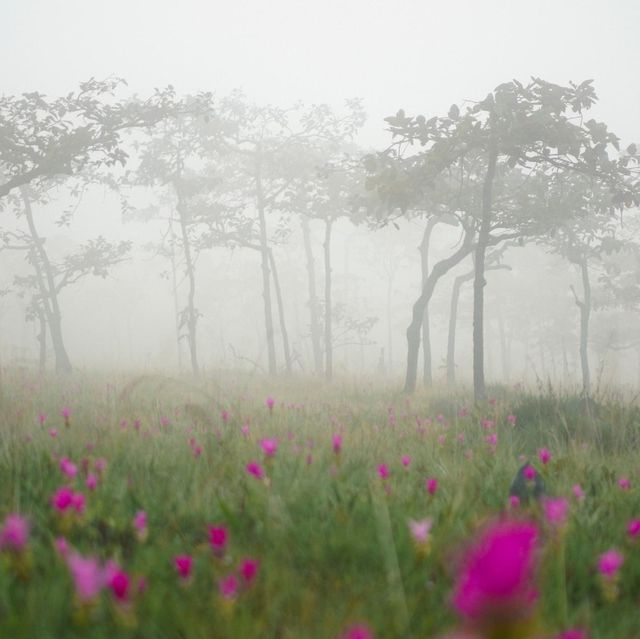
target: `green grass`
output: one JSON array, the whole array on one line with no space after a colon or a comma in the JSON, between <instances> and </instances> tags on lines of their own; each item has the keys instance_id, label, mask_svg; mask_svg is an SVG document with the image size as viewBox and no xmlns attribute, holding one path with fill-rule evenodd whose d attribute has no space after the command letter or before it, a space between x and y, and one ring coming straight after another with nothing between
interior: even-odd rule
<instances>
[{"instance_id":1,"label":"green grass","mask_svg":"<svg viewBox=\"0 0 640 639\"><path fill-rule=\"evenodd\" d=\"M563 543L564 561L549 539L540 578L541 624L549 637L571 623L589 628L593 639L640 638L640 548L625 537L628 520L640 516L639 409L614 396L597 398L598 405L590 417L577 397L496 388L497 405L477 407L468 418L457 419L457 410L469 401L463 392L455 396L439 389L407 399L394 389L367 382L337 383L329 388L316 381L247 379L227 372L200 382L156 376L143 377L76 375L64 381L8 371L4 375L0 413L0 521L11 511L26 514L31 524L27 571L17 571L16 558L5 551L0 558L0 638L186 638L334 639L356 622L364 622L378 638L434 638L457 625L457 618L449 604L459 551L481 525L506 510L509 487L524 455L537 462L536 451L546 445L553 459L543 472L548 493L571 498L571 515ZM67 567L54 548L54 540L63 533L77 552L117 561L129 574L146 579L147 587L125 610L105 590L90 611L78 607ZM87 512L65 531L49 497L65 482L56 460L66 455L80 466L83 459L107 458L108 468L95 493L88 492L81 476L73 484L87 495ZM261 560L256 582L232 602L222 601L216 584L247 555ZM604 601L595 567L598 555L614 546L626 554L616 602ZM281 448L267 465L268 485L247 474L244 466L251 460L263 461L259 439L277 436ZM434 518L430 552L422 558L412 541L406 522L425 517ZM225 524L229 530L229 548L224 558L214 557L207 543L207 524ZM188 587L179 583L171 558L184 553L195 556L195 575ZM136 538L131 520L138 509L148 512L149 536L143 543ZM499 441L494 454L486 443L481 419L495 419ZM339 459L332 451L331 436L340 430L345 438ZM571 485L580 482L588 497L579 505L571 496ZM440 487L433 498L425 491L425 477L438 477ZM392 477L384 483L376 473L378 464L389 463ZM621 491L616 482L623 474L631 479L631 491ZM59 410L71 406L70 428L65 428ZM195 459L188 442L193 437L204 451ZM264 404L269 393L277 400L272 415ZM505 422L509 412L518 416L515 428ZM399 460L404 453L413 457L406 470ZM435 419L441 412L449 423L446 430ZM389 426L389 407L396 415L396 427ZM49 415L43 427L37 422L40 411ZM243 436L240 425L249 422L250 437ZM221 420L221 409L231 412L227 424ZM419 429L418 418L434 422ZM58 437L50 438L48 428L58 428ZM540 517L535 504L528 517Z\"/></svg>"}]
</instances>

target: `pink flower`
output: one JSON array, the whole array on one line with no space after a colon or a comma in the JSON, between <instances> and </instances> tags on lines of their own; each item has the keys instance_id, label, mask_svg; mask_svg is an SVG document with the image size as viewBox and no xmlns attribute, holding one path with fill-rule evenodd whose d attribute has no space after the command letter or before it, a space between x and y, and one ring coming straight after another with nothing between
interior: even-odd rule
<instances>
[{"instance_id":1,"label":"pink flower","mask_svg":"<svg viewBox=\"0 0 640 639\"><path fill-rule=\"evenodd\" d=\"M446 443L446 435L442 434L438 436L437 439L438 444L442 446L443 445Z\"/></svg>"},{"instance_id":2,"label":"pink flower","mask_svg":"<svg viewBox=\"0 0 640 639\"><path fill-rule=\"evenodd\" d=\"M51 437L52 438L56 438L58 434L58 430L54 428L50 428L48 432Z\"/></svg>"},{"instance_id":3,"label":"pink flower","mask_svg":"<svg viewBox=\"0 0 640 639\"><path fill-rule=\"evenodd\" d=\"M510 414L507 417L507 421L510 425L515 426L516 424L517 419L516 415Z\"/></svg>"},{"instance_id":4,"label":"pink flower","mask_svg":"<svg viewBox=\"0 0 640 639\"><path fill-rule=\"evenodd\" d=\"M105 583L105 577L104 572L96 558L84 558L76 553L73 553L67 556L67 564L73 579L77 598L84 602L92 600L98 595Z\"/></svg>"},{"instance_id":5,"label":"pink flower","mask_svg":"<svg viewBox=\"0 0 640 639\"><path fill-rule=\"evenodd\" d=\"M438 488L438 479L436 478L428 478L425 485L428 493L433 496L436 492Z\"/></svg>"},{"instance_id":6,"label":"pink flower","mask_svg":"<svg viewBox=\"0 0 640 639\"><path fill-rule=\"evenodd\" d=\"M598 561L598 570L605 580L614 580L619 570L624 562L624 556L615 549L612 549L599 556Z\"/></svg>"},{"instance_id":7,"label":"pink flower","mask_svg":"<svg viewBox=\"0 0 640 639\"><path fill-rule=\"evenodd\" d=\"M226 410L222 410L221 414L221 418L223 422L223 423L227 423L230 417L230 413L225 409Z\"/></svg>"},{"instance_id":8,"label":"pink flower","mask_svg":"<svg viewBox=\"0 0 640 639\"><path fill-rule=\"evenodd\" d=\"M78 492L73 494L72 501L71 505L75 511L79 514L85 513L84 512L86 504L86 499L83 493Z\"/></svg>"},{"instance_id":9,"label":"pink flower","mask_svg":"<svg viewBox=\"0 0 640 639\"><path fill-rule=\"evenodd\" d=\"M103 474L107 467L107 460L103 458L97 458L94 463L94 467L96 471L99 475Z\"/></svg>"},{"instance_id":10,"label":"pink flower","mask_svg":"<svg viewBox=\"0 0 640 639\"><path fill-rule=\"evenodd\" d=\"M233 574L231 574L219 581L219 591L221 596L225 598L232 598L236 596L238 588L238 582L237 577Z\"/></svg>"},{"instance_id":11,"label":"pink flower","mask_svg":"<svg viewBox=\"0 0 640 639\"><path fill-rule=\"evenodd\" d=\"M509 498L509 502L510 508L515 509L517 509L520 505L520 500L518 496L516 495L511 495Z\"/></svg>"},{"instance_id":12,"label":"pink flower","mask_svg":"<svg viewBox=\"0 0 640 639\"><path fill-rule=\"evenodd\" d=\"M630 480L628 478L624 477L620 477L618 481L618 484L621 490L626 491L630 490L631 486Z\"/></svg>"},{"instance_id":13,"label":"pink flower","mask_svg":"<svg viewBox=\"0 0 640 639\"><path fill-rule=\"evenodd\" d=\"M412 537L416 543L425 544L428 540L433 523L432 519L427 518L419 521L409 520L409 527Z\"/></svg>"},{"instance_id":14,"label":"pink flower","mask_svg":"<svg viewBox=\"0 0 640 639\"><path fill-rule=\"evenodd\" d=\"M635 519L630 521L627 527L627 532L630 537L634 539L640 536L640 519Z\"/></svg>"},{"instance_id":15,"label":"pink flower","mask_svg":"<svg viewBox=\"0 0 640 639\"><path fill-rule=\"evenodd\" d=\"M538 451L538 455L541 462L544 465L548 464L551 458L551 454L549 450L546 448L542 448Z\"/></svg>"},{"instance_id":16,"label":"pink flower","mask_svg":"<svg viewBox=\"0 0 640 639\"><path fill-rule=\"evenodd\" d=\"M208 532L209 536L209 543L216 554L223 554L227 545L228 537L228 531L226 527L222 526L209 526Z\"/></svg>"},{"instance_id":17,"label":"pink flower","mask_svg":"<svg viewBox=\"0 0 640 639\"><path fill-rule=\"evenodd\" d=\"M388 479L390 475L390 471L388 465L383 463L378 466L377 471L378 474L380 478L384 480Z\"/></svg>"},{"instance_id":18,"label":"pink flower","mask_svg":"<svg viewBox=\"0 0 640 639\"><path fill-rule=\"evenodd\" d=\"M67 540L63 537L58 537L54 542L54 546L57 552L62 558L67 558L69 550L69 546Z\"/></svg>"},{"instance_id":19,"label":"pink flower","mask_svg":"<svg viewBox=\"0 0 640 639\"><path fill-rule=\"evenodd\" d=\"M346 632L340 639L375 639L373 634L369 630L366 626L360 624L350 628Z\"/></svg>"},{"instance_id":20,"label":"pink flower","mask_svg":"<svg viewBox=\"0 0 640 639\"><path fill-rule=\"evenodd\" d=\"M61 415L65 421L66 423L69 419L71 414L71 409L67 406L66 406L61 409Z\"/></svg>"},{"instance_id":21,"label":"pink flower","mask_svg":"<svg viewBox=\"0 0 640 639\"><path fill-rule=\"evenodd\" d=\"M579 629L570 629L558 635L556 639L587 639L588 635L587 635L586 631Z\"/></svg>"},{"instance_id":22,"label":"pink flower","mask_svg":"<svg viewBox=\"0 0 640 639\"><path fill-rule=\"evenodd\" d=\"M60 469L67 477L71 478L75 478L78 471L77 466L73 463L67 457L63 457L60 461Z\"/></svg>"},{"instance_id":23,"label":"pink flower","mask_svg":"<svg viewBox=\"0 0 640 639\"><path fill-rule=\"evenodd\" d=\"M464 557L453 597L453 604L459 614L471 620L512 617L529 613L536 599L535 578L537 559L538 530L535 525L527 522L503 520L490 525L469 549Z\"/></svg>"},{"instance_id":24,"label":"pink flower","mask_svg":"<svg viewBox=\"0 0 640 639\"><path fill-rule=\"evenodd\" d=\"M275 404L275 400L272 396L268 396L265 401L265 403L269 411L272 412Z\"/></svg>"},{"instance_id":25,"label":"pink flower","mask_svg":"<svg viewBox=\"0 0 640 639\"><path fill-rule=\"evenodd\" d=\"M139 535L144 535L147 531L147 526L148 520L147 513L141 510L136 512L133 519L133 525Z\"/></svg>"},{"instance_id":26,"label":"pink flower","mask_svg":"<svg viewBox=\"0 0 640 639\"><path fill-rule=\"evenodd\" d=\"M128 574L116 565L111 563L106 566L106 584L111 590L115 598L120 602L124 602L128 601L130 594L131 580Z\"/></svg>"},{"instance_id":27,"label":"pink flower","mask_svg":"<svg viewBox=\"0 0 640 639\"><path fill-rule=\"evenodd\" d=\"M87 489L92 491L96 489L98 483L98 479L96 475L89 473L87 477L85 482Z\"/></svg>"},{"instance_id":28,"label":"pink flower","mask_svg":"<svg viewBox=\"0 0 640 639\"><path fill-rule=\"evenodd\" d=\"M402 465L406 468L409 467L409 466L411 462L411 457L408 455L404 455L401 457L401 461Z\"/></svg>"},{"instance_id":29,"label":"pink flower","mask_svg":"<svg viewBox=\"0 0 640 639\"><path fill-rule=\"evenodd\" d=\"M260 464L255 461L250 461L246 466L246 471L258 479L262 479L264 476L264 472Z\"/></svg>"},{"instance_id":30,"label":"pink flower","mask_svg":"<svg viewBox=\"0 0 640 639\"><path fill-rule=\"evenodd\" d=\"M585 498L585 494L582 488L579 484L575 484L572 488L572 491L575 498L579 501L583 501Z\"/></svg>"},{"instance_id":31,"label":"pink flower","mask_svg":"<svg viewBox=\"0 0 640 639\"><path fill-rule=\"evenodd\" d=\"M563 498L546 498L542 501L545 518L548 523L554 526L562 526L566 521L568 513L569 503L567 499Z\"/></svg>"},{"instance_id":32,"label":"pink flower","mask_svg":"<svg viewBox=\"0 0 640 639\"><path fill-rule=\"evenodd\" d=\"M68 510L73 505L73 501L74 495L73 490L67 486L63 486L56 491L52 498L52 504L58 512L64 512Z\"/></svg>"},{"instance_id":33,"label":"pink flower","mask_svg":"<svg viewBox=\"0 0 640 639\"><path fill-rule=\"evenodd\" d=\"M247 423L246 423L241 426L241 431L244 437L248 437L248 436L250 432L249 424Z\"/></svg>"},{"instance_id":34,"label":"pink flower","mask_svg":"<svg viewBox=\"0 0 640 639\"><path fill-rule=\"evenodd\" d=\"M496 433L492 433L485 438L486 443L490 446L496 446L498 438Z\"/></svg>"},{"instance_id":35,"label":"pink flower","mask_svg":"<svg viewBox=\"0 0 640 639\"><path fill-rule=\"evenodd\" d=\"M43 426L47 418L47 416L45 413L41 412L38 416L38 419L40 426Z\"/></svg>"},{"instance_id":36,"label":"pink flower","mask_svg":"<svg viewBox=\"0 0 640 639\"><path fill-rule=\"evenodd\" d=\"M534 467L530 465L528 465L524 468L523 472L524 476L527 481L533 481L535 478L537 473Z\"/></svg>"},{"instance_id":37,"label":"pink flower","mask_svg":"<svg viewBox=\"0 0 640 639\"><path fill-rule=\"evenodd\" d=\"M463 407L458 410L458 417L460 418L464 418L468 416L469 414L469 410L467 407Z\"/></svg>"},{"instance_id":38,"label":"pink flower","mask_svg":"<svg viewBox=\"0 0 640 639\"><path fill-rule=\"evenodd\" d=\"M489 419L486 419L482 420L482 426L485 430L489 430L493 428L495 426L495 422L493 420Z\"/></svg>"},{"instance_id":39,"label":"pink flower","mask_svg":"<svg viewBox=\"0 0 640 639\"><path fill-rule=\"evenodd\" d=\"M179 555L174 558L174 565L181 579L187 579L191 576L193 563L193 558L189 555Z\"/></svg>"},{"instance_id":40,"label":"pink flower","mask_svg":"<svg viewBox=\"0 0 640 639\"><path fill-rule=\"evenodd\" d=\"M339 434L334 434L332 438L332 444L333 452L336 454L340 454L342 447L343 439L341 435Z\"/></svg>"},{"instance_id":41,"label":"pink flower","mask_svg":"<svg viewBox=\"0 0 640 639\"><path fill-rule=\"evenodd\" d=\"M255 579L258 573L259 567L259 561L255 559L249 558L244 558L240 565L239 571L241 576L243 580L246 585L250 585Z\"/></svg>"},{"instance_id":42,"label":"pink flower","mask_svg":"<svg viewBox=\"0 0 640 639\"><path fill-rule=\"evenodd\" d=\"M276 439L265 438L260 441L261 447L265 456L269 458L274 456L278 449L278 440Z\"/></svg>"},{"instance_id":43,"label":"pink flower","mask_svg":"<svg viewBox=\"0 0 640 639\"><path fill-rule=\"evenodd\" d=\"M13 551L20 552L26 547L29 535L29 524L27 519L17 514L10 514L5 518L2 529L0 529L0 549L6 548Z\"/></svg>"}]
</instances>

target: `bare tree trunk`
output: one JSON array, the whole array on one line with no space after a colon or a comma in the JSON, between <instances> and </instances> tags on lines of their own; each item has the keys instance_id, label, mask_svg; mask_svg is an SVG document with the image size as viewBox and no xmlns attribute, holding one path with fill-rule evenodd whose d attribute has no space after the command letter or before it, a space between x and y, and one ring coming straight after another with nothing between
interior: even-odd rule
<instances>
[{"instance_id":1,"label":"bare tree trunk","mask_svg":"<svg viewBox=\"0 0 640 639\"><path fill-rule=\"evenodd\" d=\"M414 304L412 312L412 320L406 332L408 349L407 364L404 389L404 393L413 393L416 387L418 359L420 344L420 337L425 308L431 298L438 280L473 250L472 240L474 235L466 230L464 242L454 254L436 263L430 273L423 287L421 294Z\"/></svg>"},{"instance_id":2,"label":"bare tree trunk","mask_svg":"<svg viewBox=\"0 0 640 639\"><path fill-rule=\"evenodd\" d=\"M575 302L580 311L580 357L582 377L583 394L589 398L591 389L590 370L588 354L588 348L589 326L591 307L591 290L587 258L582 258L578 264L580 268L582 281L583 293L583 297L580 301L574 291Z\"/></svg>"},{"instance_id":3,"label":"bare tree trunk","mask_svg":"<svg viewBox=\"0 0 640 639\"><path fill-rule=\"evenodd\" d=\"M47 350L47 326L46 317L42 308L38 303L37 308L37 313L40 331L38 335L39 349L39 368L40 372L44 372L46 370Z\"/></svg>"},{"instance_id":4,"label":"bare tree trunk","mask_svg":"<svg viewBox=\"0 0 640 639\"><path fill-rule=\"evenodd\" d=\"M177 209L181 231L181 235L185 260L185 265L189 286L186 314L187 334L193 375L199 375L199 369L197 353L197 330L198 312L195 306L195 267L192 256L188 230L187 212L185 210L180 182L180 175L174 184L177 196Z\"/></svg>"},{"instance_id":5,"label":"bare tree trunk","mask_svg":"<svg viewBox=\"0 0 640 639\"><path fill-rule=\"evenodd\" d=\"M492 192L497 160L497 146L494 138L489 153L487 170L483 186L482 203L482 218L475 255L474 295L473 316L473 366L474 398L476 402L483 400L485 396L484 353L484 287L486 283L485 278L485 256L490 237L492 204Z\"/></svg>"},{"instance_id":6,"label":"bare tree trunk","mask_svg":"<svg viewBox=\"0 0 640 639\"><path fill-rule=\"evenodd\" d=\"M331 269L331 235L333 220L331 217L327 217L325 221L324 254L325 296L325 377L328 381L332 379L333 371L332 316L332 300L331 296L332 292Z\"/></svg>"},{"instance_id":7,"label":"bare tree trunk","mask_svg":"<svg viewBox=\"0 0 640 639\"><path fill-rule=\"evenodd\" d=\"M310 238L309 221L303 214L301 220L307 268L308 279L310 326L315 374L321 375L323 369L322 358L321 335L319 312L319 305L316 291L315 270L314 258Z\"/></svg>"},{"instance_id":8,"label":"bare tree trunk","mask_svg":"<svg viewBox=\"0 0 640 639\"><path fill-rule=\"evenodd\" d=\"M44 247L44 242L39 236L34 222L31 204L25 187L20 190L25 209L25 214L34 248L33 263L43 304L43 309L46 315L55 355L55 364L56 372L67 374L72 371L72 366L65 347L62 331L61 314L58 299L58 294L50 261Z\"/></svg>"},{"instance_id":9,"label":"bare tree trunk","mask_svg":"<svg viewBox=\"0 0 640 639\"><path fill-rule=\"evenodd\" d=\"M422 325L423 374L423 382L426 387L430 387L433 381L432 374L432 361L430 333L429 306L427 302L424 311ZM426 225L421 243L419 247L421 262L421 270L422 276L421 283L423 289L429 276L429 245L432 232L439 220L435 217L430 217Z\"/></svg>"},{"instance_id":10,"label":"bare tree trunk","mask_svg":"<svg viewBox=\"0 0 640 639\"><path fill-rule=\"evenodd\" d=\"M455 278L452 290L449 319L447 350L447 359L446 366L447 382L448 386L455 386L455 354L456 332L458 308L461 287L464 283L474 278L474 270Z\"/></svg>"},{"instance_id":11,"label":"bare tree trunk","mask_svg":"<svg viewBox=\"0 0 640 639\"><path fill-rule=\"evenodd\" d=\"M283 347L285 360L287 374L292 374L292 366L289 341L286 326L283 303L276 264L272 250L269 247L269 258L273 281L276 294L276 298L278 309L280 326L283 343Z\"/></svg>"},{"instance_id":12,"label":"bare tree trunk","mask_svg":"<svg viewBox=\"0 0 640 639\"><path fill-rule=\"evenodd\" d=\"M182 353L180 331L180 318L178 296L177 273L175 254L175 236L170 215L169 223L170 237L171 235L170 246L170 256L172 275L172 289L174 309L177 353L179 371L182 371L183 364L182 359Z\"/></svg>"},{"instance_id":13,"label":"bare tree trunk","mask_svg":"<svg viewBox=\"0 0 640 639\"><path fill-rule=\"evenodd\" d=\"M277 374L277 370L272 307L270 284L269 251L267 236L265 207L264 196L262 185L261 164L261 149L258 148L256 159L255 176L257 205L259 221L261 260L265 324L268 354L268 368L269 374L273 376Z\"/></svg>"}]
</instances>

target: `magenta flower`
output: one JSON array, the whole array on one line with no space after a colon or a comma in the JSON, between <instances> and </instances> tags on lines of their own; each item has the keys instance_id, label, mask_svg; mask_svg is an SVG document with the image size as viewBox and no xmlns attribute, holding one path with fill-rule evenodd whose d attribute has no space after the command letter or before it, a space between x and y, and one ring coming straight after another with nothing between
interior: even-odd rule
<instances>
[{"instance_id":1,"label":"magenta flower","mask_svg":"<svg viewBox=\"0 0 640 639\"><path fill-rule=\"evenodd\" d=\"M174 565L177 571L180 578L184 580L189 579L192 573L193 559L190 555L179 555L174 558Z\"/></svg>"},{"instance_id":2,"label":"magenta flower","mask_svg":"<svg viewBox=\"0 0 640 639\"><path fill-rule=\"evenodd\" d=\"M71 504L74 510L79 514L83 514L85 509L86 503L86 499L83 493L76 492L73 495Z\"/></svg>"},{"instance_id":3,"label":"magenta flower","mask_svg":"<svg viewBox=\"0 0 640 639\"><path fill-rule=\"evenodd\" d=\"M463 407L458 410L458 414L457 412L459 418L464 418L468 416L469 414L469 410L467 407Z\"/></svg>"},{"instance_id":4,"label":"magenta flower","mask_svg":"<svg viewBox=\"0 0 640 639\"><path fill-rule=\"evenodd\" d=\"M85 482L87 489L92 491L96 489L98 483L98 479L96 475L89 473L87 477Z\"/></svg>"},{"instance_id":5,"label":"magenta flower","mask_svg":"<svg viewBox=\"0 0 640 639\"><path fill-rule=\"evenodd\" d=\"M534 467L530 465L528 465L524 468L523 472L524 476L527 481L531 481L535 480L536 475L536 471Z\"/></svg>"},{"instance_id":6,"label":"magenta flower","mask_svg":"<svg viewBox=\"0 0 640 639\"><path fill-rule=\"evenodd\" d=\"M208 530L209 538L209 542L213 550L217 554L223 554L227 545L228 537L228 531L226 527L222 526L209 526Z\"/></svg>"},{"instance_id":7,"label":"magenta flower","mask_svg":"<svg viewBox=\"0 0 640 639\"><path fill-rule=\"evenodd\" d=\"M250 461L246 466L246 471L258 479L262 479L264 476L264 472L262 467L259 463L255 461Z\"/></svg>"},{"instance_id":8,"label":"magenta flower","mask_svg":"<svg viewBox=\"0 0 640 639\"><path fill-rule=\"evenodd\" d=\"M95 460L94 464L94 468L99 475L101 476L105 471L107 467L107 460L103 458L99 458Z\"/></svg>"},{"instance_id":9,"label":"magenta flower","mask_svg":"<svg viewBox=\"0 0 640 639\"><path fill-rule=\"evenodd\" d=\"M71 414L71 410L70 407L66 406L61 409L61 415L66 423L68 422Z\"/></svg>"},{"instance_id":10,"label":"magenta flower","mask_svg":"<svg viewBox=\"0 0 640 639\"><path fill-rule=\"evenodd\" d=\"M224 424L225 422L225 425L228 421L230 417L230 415L229 411L225 409L221 411L221 418Z\"/></svg>"},{"instance_id":11,"label":"magenta flower","mask_svg":"<svg viewBox=\"0 0 640 639\"><path fill-rule=\"evenodd\" d=\"M497 445L498 437L496 433L488 434L485 438L486 443L490 446L496 447L495 446Z\"/></svg>"},{"instance_id":12,"label":"magenta flower","mask_svg":"<svg viewBox=\"0 0 640 639\"><path fill-rule=\"evenodd\" d=\"M556 639L588 639L588 635L587 635L586 631L579 629L570 629L558 635Z\"/></svg>"},{"instance_id":13,"label":"magenta flower","mask_svg":"<svg viewBox=\"0 0 640 639\"><path fill-rule=\"evenodd\" d=\"M60 461L59 465L62 472L68 477L72 479L76 477L78 471L77 466L66 457L63 457Z\"/></svg>"},{"instance_id":14,"label":"magenta flower","mask_svg":"<svg viewBox=\"0 0 640 639\"><path fill-rule=\"evenodd\" d=\"M58 434L58 430L54 428L50 428L48 432L51 437L51 438L55 439L56 438Z\"/></svg>"},{"instance_id":15,"label":"magenta flower","mask_svg":"<svg viewBox=\"0 0 640 639\"><path fill-rule=\"evenodd\" d=\"M428 478L426 481L425 486L428 493L433 496L436 492L438 488L438 479L436 478Z\"/></svg>"},{"instance_id":16,"label":"magenta flower","mask_svg":"<svg viewBox=\"0 0 640 639\"><path fill-rule=\"evenodd\" d=\"M551 454L549 450L546 448L542 448L538 451L538 455L541 462L544 465L548 464L551 458Z\"/></svg>"},{"instance_id":17,"label":"magenta flower","mask_svg":"<svg viewBox=\"0 0 640 639\"><path fill-rule=\"evenodd\" d=\"M366 626L358 624L358 625L352 627L345 632L340 639L375 639L373 634L369 630Z\"/></svg>"},{"instance_id":18,"label":"magenta flower","mask_svg":"<svg viewBox=\"0 0 640 639\"><path fill-rule=\"evenodd\" d=\"M411 462L411 457L408 455L403 455L401 458L401 462L404 467L407 468L408 468Z\"/></svg>"},{"instance_id":19,"label":"magenta flower","mask_svg":"<svg viewBox=\"0 0 640 639\"><path fill-rule=\"evenodd\" d=\"M495 426L495 422L493 420L489 419L483 419L482 422L482 427L486 430L490 430Z\"/></svg>"},{"instance_id":20,"label":"magenta flower","mask_svg":"<svg viewBox=\"0 0 640 639\"><path fill-rule=\"evenodd\" d=\"M240 565L239 572L243 580L246 585L250 585L255 579L258 573L259 567L259 561L255 559L249 558L244 558Z\"/></svg>"},{"instance_id":21,"label":"magenta flower","mask_svg":"<svg viewBox=\"0 0 640 639\"><path fill-rule=\"evenodd\" d=\"M516 495L511 495L509 498L509 505L511 509L517 509L520 505L520 500L518 496Z\"/></svg>"},{"instance_id":22,"label":"magenta flower","mask_svg":"<svg viewBox=\"0 0 640 639\"><path fill-rule=\"evenodd\" d=\"M572 488L572 490L573 494L577 501L583 501L585 498L585 494L580 484L575 484Z\"/></svg>"},{"instance_id":23,"label":"magenta flower","mask_svg":"<svg viewBox=\"0 0 640 639\"><path fill-rule=\"evenodd\" d=\"M339 434L334 434L332 438L332 447L335 454L340 454L342 447L343 439L341 435Z\"/></svg>"},{"instance_id":24,"label":"magenta flower","mask_svg":"<svg viewBox=\"0 0 640 639\"><path fill-rule=\"evenodd\" d=\"M263 452L267 458L273 457L278 449L278 440L276 439L265 438L260 441L261 449L262 447Z\"/></svg>"},{"instance_id":25,"label":"magenta flower","mask_svg":"<svg viewBox=\"0 0 640 639\"><path fill-rule=\"evenodd\" d=\"M438 436L437 439L438 444L442 446L443 445L446 443L446 435L442 434Z\"/></svg>"},{"instance_id":26,"label":"magenta flower","mask_svg":"<svg viewBox=\"0 0 640 639\"><path fill-rule=\"evenodd\" d=\"M47 417L48 416L44 413L42 412L38 414L38 419L40 426L43 426L46 421Z\"/></svg>"},{"instance_id":27,"label":"magenta flower","mask_svg":"<svg viewBox=\"0 0 640 639\"><path fill-rule=\"evenodd\" d=\"M10 514L5 519L2 527L0 530L0 550L7 548L12 551L19 552L23 550L27 545L29 534L29 524L27 519L18 514Z\"/></svg>"},{"instance_id":28,"label":"magenta flower","mask_svg":"<svg viewBox=\"0 0 640 639\"><path fill-rule=\"evenodd\" d=\"M640 534L640 519L635 519L630 521L627 527L627 534L633 539L637 539Z\"/></svg>"},{"instance_id":29,"label":"magenta flower","mask_svg":"<svg viewBox=\"0 0 640 639\"><path fill-rule=\"evenodd\" d=\"M507 421L510 425L515 426L516 424L517 419L516 415L510 414L506 417Z\"/></svg>"},{"instance_id":30,"label":"magenta flower","mask_svg":"<svg viewBox=\"0 0 640 639\"><path fill-rule=\"evenodd\" d=\"M57 553L63 558L67 558L69 551L69 545L67 541L64 537L58 537L54 542L54 546Z\"/></svg>"},{"instance_id":31,"label":"magenta flower","mask_svg":"<svg viewBox=\"0 0 640 639\"><path fill-rule=\"evenodd\" d=\"M390 475L390 471L388 465L383 463L378 466L377 471L379 477L384 480L388 479Z\"/></svg>"},{"instance_id":32,"label":"magenta flower","mask_svg":"<svg viewBox=\"0 0 640 639\"><path fill-rule=\"evenodd\" d=\"M598 561L598 569L603 578L607 580L611 580L615 579L619 570L624 562L624 556L615 549L612 549L599 556Z\"/></svg>"},{"instance_id":33,"label":"magenta flower","mask_svg":"<svg viewBox=\"0 0 640 639\"><path fill-rule=\"evenodd\" d=\"M85 602L95 599L105 584L105 576L104 571L96 558L84 558L76 553L73 553L67 556L67 564L73 580L76 594L79 600Z\"/></svg>"},{"instance_id":34,"label":"magenta flower","mask_svg":"<svg viewBox=\"0 0 640 639\"><path fill-rule=\"evenodd\" d=\"M106 568L106 584L111 590L116 600L120 602L127 602L130 596L131 580L128 574L112 562L110 562Z\"/></svg>"},{"instance_id":35,"label":"magenta flower","mask_svg":"<svg viewBox=\"0 0 640 639\"><path fill-rule=\"evenodd\" d=\"M621 490L626 491L630 490L631 486L630 480L628 478L624 477L620 477L618 481L618 484Z\"/></svg>"},{"instance_id":36,"label":"magenta flower","mask_svg":"<svg viewBox=\"0 0 640 639\"><path fill-rule=\"evenodd\" d=\"M564 525L567 519L569 504L568 500L564 498L544 498L542 504L546 521L553 526L557 526L558 527Z\"/></svg>"},{"instance_id":37,"label":"magenta flower","mask_svg":"<svg viewBox=\"0 0 640 639\"><path fill-rule=\"evenodd\" d=\"M237 595L238 587L238 582L237 577L233 574L231 574L219 581L219 591L221 596L228 599L233 598Z\"/></svg>"},{"instance_id":38,"label":"magenta flower","mask_svg":"<svg viewBox=\"0 0 640 639\"><path fill-rule=\"evenodd\" d=\"M146 535L147 531L148 518L146 512L141 510L136 512L133 519L133 525L139 537Z\"/></svg>"},{"instance_id":39,"label":"magenta flower","mask_svg":"<svg viewBox=\"0 0 640 639\"><path fill-rule=\"evenodd\" d=\"M249 424L247 423L246 423L241 426L241 431L244 437L248 437L248 436L250 432Z\"/></svg>"},{"instance_id":40,"label":"magenta flower","mask_svg":"<svg viewBox=\"0 0 640 639\"><path fill-rule=\"evenodd\" d=\"M52 498L52 504L58 512L64 512L73 506L74 491L68 486L63 486L56 491Z\"/></svg>"},{"instance_id":41,"label":"magenta flower","mask_svg":"<svg viewBox=\"0 0 640 639\"><path fill-rule=\"evenodd\" d=\"M268 396L265 401L265 403L269 411L272 412L275 404L275 400L272 396Z\"/></svg>"},{"instance_id":42,"label":"magenta flower","mask_svg":"<svg viewBox=\"0 0 640 639\"><path fill-rule=\"evenodd\" d=\"M527 522L503 520L490 525L466 553L458 576L452 603L460 615L474 621L516 617L530 613L538 595L535 586L535 577L537 562L537 545L539 534L535 525Z\"/></svg>"},{"instance_id":43,"label":"magenta flower","mask_svg":"<svg viewBox=\"0 0 640 639\"><path fill-rule=\"evenodd\" d=\"M409 527L411 535L414 541L419 544L427 543L433 523L432 519L426 518L419 521L409 520Z\"/></svg>"}]
</instances>

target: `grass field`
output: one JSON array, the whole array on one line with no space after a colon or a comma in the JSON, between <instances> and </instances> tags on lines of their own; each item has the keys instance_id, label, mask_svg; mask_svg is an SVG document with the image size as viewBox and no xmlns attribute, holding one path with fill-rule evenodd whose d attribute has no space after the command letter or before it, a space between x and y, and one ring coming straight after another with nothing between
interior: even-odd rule
<instances>
[{"instance_id":1,"label":"grass field","mask_svg":"<svg viewBox=\"0 0 640 639\"><path fill-rule=\"evenodd\" d=\"M473 407L463 393L454 396L441 389L407 398L393 389L367 382L325 386L311 381L250 379L226 374L202 380L77 374L63 381L8 370L4 373L0 418L0 638L82 637L312 639L465 637L558 637L572 628L594 639L640 638L640 526L632 523L640 517L640 409L614 396L597 398L590 415L576 396L498 388L485 406ZM533 530L531 546L488 551L480 539L509 524ZM520 501L508 498L512 481L526 459L545 483L545 499L525 501L535 482L525 479ZM517 564L516 583L499 582ZM472 589L474 609L463 603Z\"/></svg>"}]
</instances>

